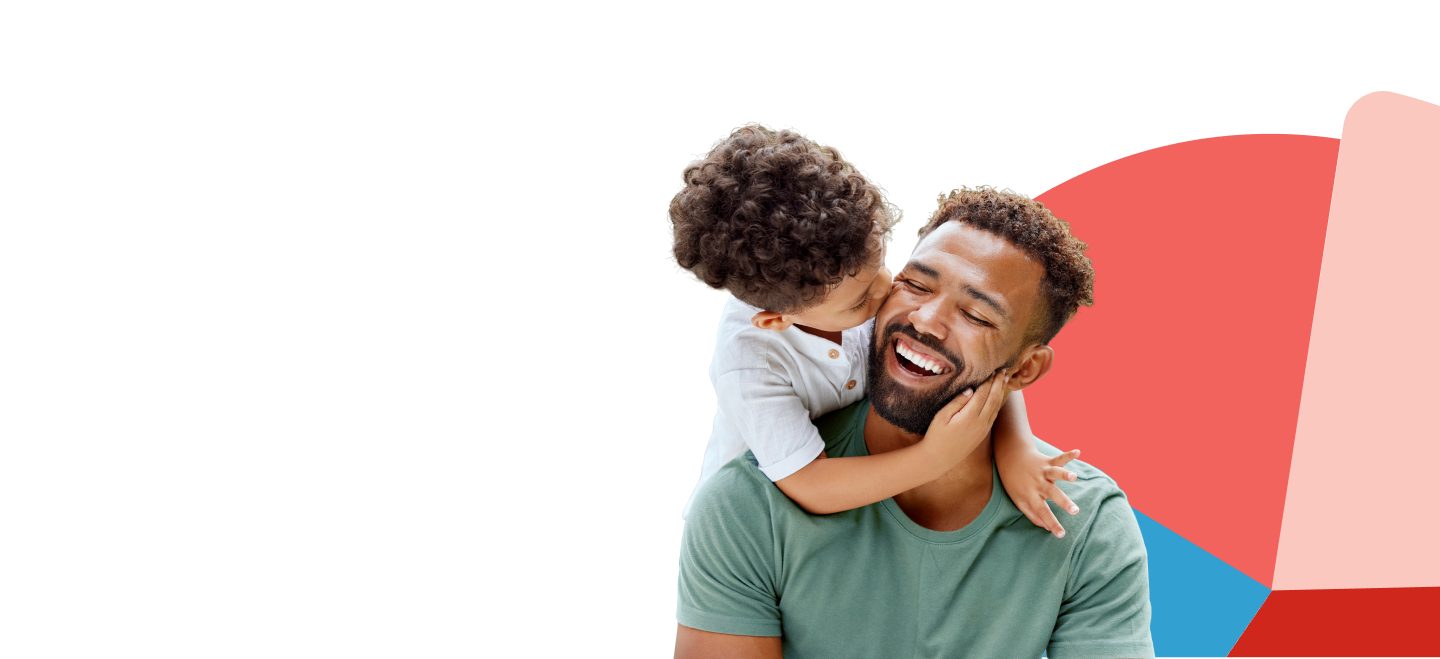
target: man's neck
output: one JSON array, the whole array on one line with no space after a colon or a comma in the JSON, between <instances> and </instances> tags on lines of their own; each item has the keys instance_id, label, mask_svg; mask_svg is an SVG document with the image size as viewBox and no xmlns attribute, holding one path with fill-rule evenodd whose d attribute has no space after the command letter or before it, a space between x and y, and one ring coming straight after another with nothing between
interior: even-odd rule
<instances>
[{"instance_id":1,"label":"man's neck","mask_svg":"<svg viewBox=\"0 0 1440 659\"><path fill-rule=\"evenodd\" d=\"M908 517L917 524L935 531L955 531L974 520L989 502L993 485L993 461L990 438L986 437L973 452L953 468L936 480L895 496L894 500ZM907 433L880 417L872 405L868 411L863 433L869 455L876 455L910 446L922 440L924 436Z\"/></svg>"}]
</instances>

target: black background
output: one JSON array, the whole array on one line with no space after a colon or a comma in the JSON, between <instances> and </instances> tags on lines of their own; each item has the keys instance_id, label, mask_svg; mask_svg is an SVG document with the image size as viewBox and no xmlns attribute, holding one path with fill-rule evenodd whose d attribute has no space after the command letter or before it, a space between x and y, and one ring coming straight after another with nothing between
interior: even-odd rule
<instances>
[{"instance_id":1,"label":"black background","mask_svg":"<svg viewBox=\"0 0 1440 659\"><path fill-rule=\"evenodd\" d=\"M669 239L663 216L686 163L731 129L751 119L778 127L789 123L813 139L833 145L890 191L890 199L906 212L890 246L889 267L898 272L916 241L916 231L935 207L935 195L961 184L1005 186L1035 196L1084 171L1151 148L1220 135L1277 132L1339 138L1348 107L1370 91L1391 91L1436 103L1438 96L1411 77L1408 84L1378 79L1324 82L1317 85L1179 86L1158 90L1055 92L1037 86L1009 85L980 89L930 88L912 102L880 97L870 105L853 95L828 95L820 88L786 94L785 98L715 99L688 107L677 95L663 101L675 110L641 142L635 157L637 208L635 243L624 250L635 254L644 285L639 290L648 301L627 311L640 324L627 326L657 344L665 361L643 358L631 379L631 401L656 422L642 431L642 455L653 456L663 495L653 499L659 513L680 522L680 510L696 481L715 406L707 371L724 297L680 276L668 258Z\"/></svg>"}]
</instances>

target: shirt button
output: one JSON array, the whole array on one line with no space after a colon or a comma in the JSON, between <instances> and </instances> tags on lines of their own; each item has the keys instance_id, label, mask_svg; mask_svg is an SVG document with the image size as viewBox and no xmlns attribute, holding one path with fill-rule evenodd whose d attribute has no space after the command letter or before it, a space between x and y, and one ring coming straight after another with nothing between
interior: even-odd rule
<instances>
[{"instance_id":1,"label":"shirt button","mask_svg":"<svg viewBox=\"0 0 1440 659\"><path fill-rule=\"evenodd\" d=\"M829 357L833 359L838 358L839 354L838 350L831 349L828 354Z\"/></svg>"},{"instance_id":2,"label":"shirt button","mask_svg":"<svg viewBox=\"0 0 1440 659\"><path fill-rule=\"evenodd\" d=\"M855 380L850 380L846 385L846 390L853 389L856 385L857 384Z\"/></svg>"}]
</instances>

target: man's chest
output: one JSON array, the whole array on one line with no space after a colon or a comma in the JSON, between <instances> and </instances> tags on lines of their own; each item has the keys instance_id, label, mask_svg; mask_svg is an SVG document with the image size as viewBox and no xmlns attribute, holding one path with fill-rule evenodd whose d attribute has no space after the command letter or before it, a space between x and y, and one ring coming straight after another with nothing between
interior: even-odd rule
<instances>
[{"instance_id":1,"label":"man's chest","mask_svg":"<svg viewBox=\"0 0 1440 659\"><path fill-rule=\"evenodd\" d=\"M1065 590L1067 562L1062 552L1030 549L1035 543L1023 540L1026 529L1001 529L951 545L925 542L901 533L855 533L853 528L842 540L816 543L786 557L778 590L787 657L948 657L973 656L1038 657L1043 653L1054 628Z\"/></svg>"}]
</instances>

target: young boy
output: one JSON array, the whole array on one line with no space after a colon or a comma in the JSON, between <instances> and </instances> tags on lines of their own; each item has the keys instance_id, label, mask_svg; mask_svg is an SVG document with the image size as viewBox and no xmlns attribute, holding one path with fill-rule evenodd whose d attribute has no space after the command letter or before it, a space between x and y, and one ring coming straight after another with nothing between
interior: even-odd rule
<instances>
[{"instance_id":1,"label":"young boy","mask_svg":"<svg viewBox=\"0 0 1440 659\"><path fill-rule=\"evenodd\" d=\"M828 459L812 419L862 400L874 317L891 288L891 274L884 264L886 240L900 215L873 185L831 147L820 146L795 133L750 125L738 129L684 171L685 188L670 201L675 260L707 285L733 293L723 312L710 372L719 405L696 490L723 465L749 447L763 471L787 496L813 514L829 514L872 504L936 479L960 462L993 428L994 452L1004 488L1030 521L1062 538L1065 532L1044 501L1049 497L1073 515L1079 510L1052 482L1076 477L1061 467L1080 454L1075 450L1049 459L1036 449L1019 392L1008 392L1003 371L973 392L966 391L937 415L921 443L877 456ZM942 374L945 368L916 355L917 365Z\"/></svg>"}]
</instances>

